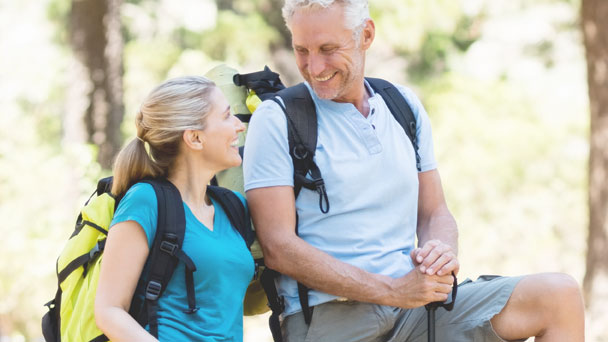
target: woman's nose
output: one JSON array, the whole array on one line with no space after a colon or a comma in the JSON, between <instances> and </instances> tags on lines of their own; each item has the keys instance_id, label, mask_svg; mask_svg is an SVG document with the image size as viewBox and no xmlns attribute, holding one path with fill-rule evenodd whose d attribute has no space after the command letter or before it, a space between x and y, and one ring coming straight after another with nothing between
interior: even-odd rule
<instances>
[{"instance_id":1,"label":"woman's nose","mask_svg":"<svg viewBox=\"0 0 608 342\"><path fill-rule=\"evenodd\" d=\"M237 133L238 132L243 132L245 130L245 126L244 124L238 117L234 116L233 116L236 121L235 124Z\"/></svg>"}]
</instances>

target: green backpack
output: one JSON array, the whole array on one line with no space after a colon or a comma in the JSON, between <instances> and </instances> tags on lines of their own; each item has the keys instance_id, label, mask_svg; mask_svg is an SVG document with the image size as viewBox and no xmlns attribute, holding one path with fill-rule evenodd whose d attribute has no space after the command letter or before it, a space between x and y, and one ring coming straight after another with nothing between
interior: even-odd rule
<instances>
[{"instance_id":1,"label":"green backpack","mask_svg":"<svg viewBox=\"0 0 608 342\"><path fill-rule=\"evenodd\" d=\"M57 261L56 268L58 279L58 288L55 298L46 304L49 310L42 319L42 332L46 342L71 341L89 341L100 342L109 340L95 324L94 305L99 276L100 267L109 226L120 199L110 193L112 178L108 177L100 180L95 191L82 209L76 223L76 228L66 244ZM192 312L196 311L193 287L187 285L192 282L192 272L196 271L196 267L190 258L181 249L185 231L185 215L181 197L176 187L166 180L150 180L141 181L153 186L159 205L157 232L148 259L150 269L147 279L140 279L136 292L143 295L144 300L139 300L140 295L134 295L129 313L143 326L149 324L151 334L158 337L158 324L157 320L158 300L162 294L179 262L186 263L187 311ZM232 223L250 248L254 236L247 213L240 199L230 190L209 185L206 192L221 205Z\"/></svg>"}]
</instances>

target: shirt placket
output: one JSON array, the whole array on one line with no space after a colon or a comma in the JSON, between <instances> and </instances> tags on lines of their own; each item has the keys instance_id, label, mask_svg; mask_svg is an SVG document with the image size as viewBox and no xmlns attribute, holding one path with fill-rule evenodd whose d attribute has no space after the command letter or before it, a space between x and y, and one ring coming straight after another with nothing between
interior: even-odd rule
<instances>
[{"instance_id":1,"label":"shirt placket","mask_svg":"<svg viewBox=\"0 0 608 342\"><path fill-rule=\"evenodd\" d=\"M358 131L359 135L367 149L370 154L376 154L382 152L382 146L376 132L374 124L375 108L375 102L370 100L370 115L366 118L359 112L356 110L351 111L349 115L351 120Z\"/></svg>"}]
</instances>

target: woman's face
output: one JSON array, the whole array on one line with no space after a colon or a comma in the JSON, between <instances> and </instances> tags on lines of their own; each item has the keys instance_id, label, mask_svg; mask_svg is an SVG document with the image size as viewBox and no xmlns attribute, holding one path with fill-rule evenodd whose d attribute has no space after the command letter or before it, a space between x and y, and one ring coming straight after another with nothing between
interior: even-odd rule
<instances>
[{"instance_id":1,"label":"woman's face","mask_svg":"<svg viewBox=\"0 0 608 342\"><path fill-rule=\"evenodd\" d=\"M221 170L241 165L242 160L238 149L239 133L244 131L245 127L243 123L236 117L230 113L230 107L228 102L222 92L215 86L210 95L210 101L212 104L211 112L206 116L206 127L202 131L204 139L202 151L206 161L213 168Z\"/></svg>"}]
</instances>

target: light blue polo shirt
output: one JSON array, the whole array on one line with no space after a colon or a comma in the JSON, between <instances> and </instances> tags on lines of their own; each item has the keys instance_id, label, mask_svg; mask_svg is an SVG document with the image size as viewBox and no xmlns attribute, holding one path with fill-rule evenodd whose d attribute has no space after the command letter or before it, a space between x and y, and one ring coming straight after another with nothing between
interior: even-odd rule
<instances>
[{"instance_id":1,"label":"light blue polo shirt","mask_svg":"<svg viewBox=\"0 0 608 342\"><path fill-rule=\"evenodd\" d=\"M316 106L318 119L318 138L315 159L324 179L330 204L330 211L324 215L319 208L319 195L314 191L303 188L296 200L296 208L299 218L299 236L308 243L342 261L370 272L397 278L414 269L408 253L414 248L418 205L418 181L414 149L405 132L390 112L381 96L374 93L368 83L370 114L366 119L351 103L339 103L318 98L307 84ZM256 110L249 125L243 163L245 190L275 186L293 186L293 166L288 150L287 127L285 115L274 101L265 101ZM417 131L422 172L436 168L429 117L417 97L406 87L397 87L409 103L417 120ZM282 275L277 282L278 293L286 299L285 316L300 311L296 280ZM333 300L335 296L312 290L309 295L310 306Z\"/></svg>"}]
</instances>

